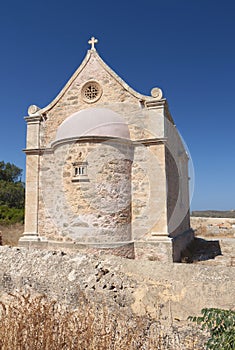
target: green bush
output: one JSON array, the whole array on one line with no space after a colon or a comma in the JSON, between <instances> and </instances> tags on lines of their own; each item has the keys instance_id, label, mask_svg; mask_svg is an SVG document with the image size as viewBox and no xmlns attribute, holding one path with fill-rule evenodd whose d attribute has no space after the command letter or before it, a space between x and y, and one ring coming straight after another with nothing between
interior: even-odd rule
<instances>
[{"instance_id":1,"label":"green bush","mask_svg":"<svg viewBox=\"0 0 235 350\"><path fill-rule=\"evenodd\" d=\"M20 182L12 183L14 182L8 182L1 180L0 181L0 205L6 205L12 208L19 208L19 209L24 207L24 196L25 192L24 183Z\"/></svg>"},{"instance_id":2,"label":"green bush","mask_svg":"<svg viewBox=\"0 0 235 350\"><path fill-rule=\"evenodd\" d=\"M19 209L24 208L24 202L25 186L23 182L21 182L22 170L13 164L9 163L5 163L4 161L0 161L0 205L6 205L11 208L17 208Z\"/></svg>"},{"instance_id":3,"label":"green bush","mask_svg":"<svg viewBox=\"0 0 235 350\"><path fill-rule=\"evenodd\" d=\"M23 182L21 182L22 170L13 164L9 163L5 163L4 161L0 161L0 224L7 225L18 223L23 223L24 219L25 186Z\"/></svg>"},{"instance_id":4,"label":"green bush","mask_svg":"<svg viewBox=\"0 0 235 350\"><path fill-rule=\"evenodd\" d=\"M210 333L210 337L206 344L207 349L218 350L235 350L235 311L230 310L226 310L215 308L206 308L201 310L202 316L196 317L189 316L189 320L201 325L202 329L207 329Z\"/></svg>"},{"instance_id":5,"label":"green bush","mask_svg":"<svg viewBox=\"0 0 235 350\"><path fill-rule=\"evenodd\" d=\"M0 205L0 224L9 225L7 224L22 223L24 222L24 210L23 208L17 209L19 208L10 208L6 205Z\"/></svg>"}]
</instances>

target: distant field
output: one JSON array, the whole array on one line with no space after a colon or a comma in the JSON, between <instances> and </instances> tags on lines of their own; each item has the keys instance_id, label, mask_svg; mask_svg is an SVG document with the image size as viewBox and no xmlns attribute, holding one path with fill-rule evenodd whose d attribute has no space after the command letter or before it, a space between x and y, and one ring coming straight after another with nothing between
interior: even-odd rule
<instances>
[{"instance_id":1,"label":"distant field","mask_svg":"<svg viewBox=\"0 0 235 350\"><path fill-rule=\"evenodd\" d=\"M192 211L191 216L200 217L205 217L222 218L235 218L235 210L225 211L210 210L207 210L203 211Z\"/></svg>"}]
</instances>

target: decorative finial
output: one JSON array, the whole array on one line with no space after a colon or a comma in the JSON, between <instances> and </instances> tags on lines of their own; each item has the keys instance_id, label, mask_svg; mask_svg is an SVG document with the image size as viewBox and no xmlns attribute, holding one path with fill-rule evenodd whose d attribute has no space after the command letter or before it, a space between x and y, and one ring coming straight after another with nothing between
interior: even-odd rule
<instances>
[{"instance_id":1,"label":"decorative finial","mask_svg":"<svg viewBox=\"0 0 235 350\"><path fill-rule=\"evenodd\" d=\"M156 87L152 89L151 92L151 96L158 100L160 100L162 98L163 94L161 89Z\"/></svg>"},{"instance_id":2,"label":"decorative finial","mask_svg":"<svg viewBox=\"0 0 235 350\"><path fill-rule=\"evenodd\" d=\"M31 116L36 114L40 109L39 107L35 105L31 105L30 107L29 105L28 111L28 115Z\"/></svg>"},{"instance_id":3,"label":"decorative finial","mask_svg":"<svg viewBox=\"0 0 235 350\"><path fill-rule=\"evenodd\" d=\"M95 48L95 44L98 43L98 39L95 39L93 36L88 42L88 44L92 45L91 46L91 50L97 50Z\"/></svg>"}]
</instances>

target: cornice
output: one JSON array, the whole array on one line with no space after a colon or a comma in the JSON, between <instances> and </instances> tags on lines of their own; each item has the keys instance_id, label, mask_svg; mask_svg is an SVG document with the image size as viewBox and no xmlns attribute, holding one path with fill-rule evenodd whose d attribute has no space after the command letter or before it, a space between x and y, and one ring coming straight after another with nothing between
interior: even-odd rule
<instances>
[{"instance_id":1,"label":"cornice","mask_svg":"<svg viewBox=\"0 0 235 350\"><path fill-rule=\"evenodd\" d=\"M137 146L140 145L148 146L160 144L166 144L167 142L167 138L152 138L150 139L144 139L133 141L133 144Z\"/></svg>"},{"instance_id":2,"label":"cornice","mask_svg":"<svg viewBox=\"0 0 235 350\"><path fill-rule=\"evenodd\" d=\"M132 141L129 139L121 138L106 136L82 136L78 137L74 137L60 140L52 142L51 144L51 148L53 149L63 144L73 143L77 142L82 143L87 143L91 142L95 143L95 142L99 143L104 142L113 142L123 144L132 144Z\"/></svg>"},{"instance_id":3,"label":"cornice","mask_svg":"<svg viewBox=\"0 0 235 350\"><path fill-rule=\"evenodd\" d=\"M53 149L51 148L36 148L34 149L23 149L22 151L27 155L41 155L47 153L53 153Z\"/></svg>"},{"instance_id":4,"label":"cornice","mask_svg":"<svg viewBox=\"0 0 235 350\"><path fill-rule=\"evenodd\" d=\"M151 109L156 109L160 108L159 109L165 106L166 104L166 100L165 98L160 100L157 100L152 98L151 100L146 100L144 104L146 108Z\"/></svg>"},{"instance_id":5,"label":"cornice","mask_svg":"<svg viewBox=\"0 0 235 350\"><path fill-rule=\"evenodd\" d=\"M40 122L42 119L42 115L40 115L36 114L38 115L26 116L24 117L25 121L29 124L30 123L40 123Z\"/></svg>"},{"instance_id":6,"label":"cornice","mask_svg":"<svg viewBox=\"0 0 235 350\"><path fill-rule=\"evenodd\" d=\"M118 143L123 145L124 144L128 146L140 146L142 145L147 146L161 144L166 144L167 142L167 138L154 138L148 139L132 140L128 139L102 136L84 136L80 137L75 137L73 138L56 141L51 144L51 147L47 148L23 149L23 152L28 155L41 155L47 153L53 153L55 148L56 148L64 144L70 144L78 142L81 143L87 143L91 142L95 143L95 142L99 143L106 142L113 142Z\"/></svg>"}]
</instances>

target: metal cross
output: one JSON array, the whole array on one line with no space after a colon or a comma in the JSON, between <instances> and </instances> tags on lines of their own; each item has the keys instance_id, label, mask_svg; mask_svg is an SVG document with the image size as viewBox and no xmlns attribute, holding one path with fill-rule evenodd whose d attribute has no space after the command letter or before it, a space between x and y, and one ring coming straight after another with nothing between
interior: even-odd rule
<instances>
[{"instance_id":1,"label":"metal cross","mask_svg":"<svg viewBox=\"0 0 235 350\"><path fill-rule=\"evenodd\" d=\"M95 39L93 36L88 42L88 44L92 45L91 46L91 50L95 50L95 44L98 43L98 39Z\"/></svg>"}]
</instances>

